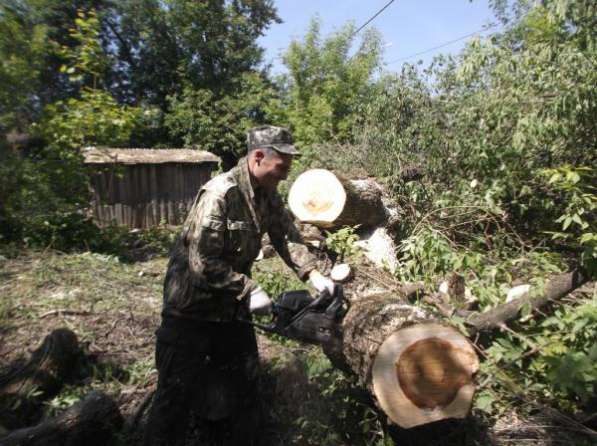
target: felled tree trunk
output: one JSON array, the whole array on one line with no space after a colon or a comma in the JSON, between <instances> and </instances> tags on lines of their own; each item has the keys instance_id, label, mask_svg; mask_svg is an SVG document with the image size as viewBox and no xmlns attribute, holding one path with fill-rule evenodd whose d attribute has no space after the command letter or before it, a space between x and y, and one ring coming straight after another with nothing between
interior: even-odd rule
<instances>
[{"instance_id":1,"label":"felled tree trunk","mask_svg":"<svg viewBox=\"0 0 597 446\"><path fill-rule=\"evenodd\" d=\"M470 410L475 389L473 376L478 369L478 358L469 340L453 328L441 323L435 316L403 302L394 294L387 293L354 300L343 322L343 337L337 346L327 346L326 352L337 366L350 369L358 376L361 383L371 394L388 417L400 427L409 428L448 418L465 418Z\"/></svg>"},{"instance_id":2,"label":"felled tree trunk","mask_svg":"<svg viewBox=\"0 0 597 446\"><path fill-rule=\"evenodd\" d=\"M362 298L353 297L349 311L343 321L341 338L333 345L324 346L326 352L336 367L353 372L389 418L400 427L410 428L449 418L463 418L469 413L475 389L473 377L478 368L478 358L469 339L455 329L444 324L445 317L406 303L402 292L386 292ZM538 309L569 294L587 280L583 272L576 271L553 276L546 283L544 288L483 313L470 314L466 319L469 334L496 329L516 318L522 308Z\"/></svg>"},{"instance_id":3,"label":"felled tree trunk","mask_svg":"<svg viewBox=\"0 0 597 446\"><path fill-rule=\"evenodd\" d=\"M350 226L361 225L362 228L379 226L387 217L381 198L381 189L373 180L349 180L341 177L325 169L313 169L305 172L298 177L291 187L288 200L291 211L302 222L306 222L322 228L338 228L346 225Z\"/></svg>"},{"instance_id":4,"label":"felled tree trunk","mask_svg":"<svg viewBox=\"0 0 597 446\"><path fill-rule=\"evenodd\" d=\"M45 338L40 347L33 352L28 362L22 366L10 371L6 376L0 377L0 414L7 427L11 428L18 427L23 422L27 423L32 421L36 416L40 402L57 394L65 383L71 376L81 354L76 334L67 329L58 329L53 331ZM13 409L16 404L17 409Z\"/></svg>"},{"instance_id":5,"label":"felled tree trunk","mask_svg":"<svg viewBox=\"0 0 597 446\"><path fill-rule=\"evenodd\" d=\"M113 444L115 433L122 427L123 419L116 404L111 398L100 392L93 392L59 416L45 421L36 426L16 430L0 440L0 446L77 446L81 445L92 446L101 446Z\"/></svg>"}]
</instances>

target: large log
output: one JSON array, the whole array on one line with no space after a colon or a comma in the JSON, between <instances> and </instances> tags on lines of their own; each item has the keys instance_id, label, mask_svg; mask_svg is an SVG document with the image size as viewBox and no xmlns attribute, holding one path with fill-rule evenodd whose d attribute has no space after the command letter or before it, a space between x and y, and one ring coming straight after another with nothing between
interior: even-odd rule
<instances>
[{"instance_id":1,"label":"large log","mask_svg":"<svg viewBox=\"0 0 597 446\"><path fill-rule=\"evenodd\" d=\"M379 406L392 421L403 428L410 428L449 418L463 418L469 413L475 389L473 378L479 366L477 355L468 337L446 324L446 316L441 311L437 313L406 303L402 292L388 291L369 296L352 298L350 308L343 322L341 337L336 344L325 346L325 351L336 366L354 373L359 377L360 384L367 389ZM588 280L583 273L576 271L551 277L541 291L536 291L484 313L475 313L467 317L468 336L481 331L491 331L516 318L522 308L538 309L567 295ZM358 279L363 280L362 271L357 271Z\"/></svg>"},{"instance_id":2,"label":"large log","mask_svg":"<svg viewBox=\"0 0 597 446\"><path fill-rule=\"evenodd\" d=\"M36 426L16 430L0 440L0 446L77 446L81 445L90 446L101 446L114 444L116 434L122 426L123 420L116 403L111 398L100 392L92 392L81 401L73 406L57 417L49 419Z\"/></svg>"},{"instance_id":3,"label":"large log","mask_svg":"<svg viewBox=\"0 0 597 446\"><path fill-rule=\"evenodd\" d=\"M392 421L403 428L409 428L449 418L465 418L470 411L475 388L473 377L478 369L478 358L469 340L454 328L442 323L436 316L411 305L406 304L393 293L383 293L364 298L352 300L350 308L343 322L343 333L341 341L336 346L326 346L326 353L336 365L344 369L348 368L358 376L361 383L375 399L379 406Z\"/></svg>"},{"instance_id":4,"label":"large log","mask_svg":"<svg viewBox=\"0 0 597 446\"><path fill-rule=\"evenodd\" d=\"M372 180L367 179L357 180L349 180L324 169L312 169L301 174L295 181L291 187L288 200L290 209L299 220L323 228L327 229L359 225L364 228L378 226L387 219L386 211L381 199L382 194L379 185Z\"/></svg>"}]
</instances>

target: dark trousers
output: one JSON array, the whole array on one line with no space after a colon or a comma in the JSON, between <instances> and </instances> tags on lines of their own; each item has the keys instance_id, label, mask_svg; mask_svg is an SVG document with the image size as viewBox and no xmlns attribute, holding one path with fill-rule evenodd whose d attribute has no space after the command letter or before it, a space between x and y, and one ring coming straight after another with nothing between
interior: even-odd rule
<instances>
[{"instance_id":1,"label":"dark trousers","mask_svg":"<svg viewBox=\"0 0 597 446\"><path fill-rule=\"evenodd\" d=\"M180 320L166 320L157 332L156 363L158 371L158 384L147 423L144 445L149 446L215 445L230 446L250 446L256 444L254 439L261 418L256 396L258 373L258 353L254 329L249 325L239 322L191 322Z\"/></svg>"}]
</instances>

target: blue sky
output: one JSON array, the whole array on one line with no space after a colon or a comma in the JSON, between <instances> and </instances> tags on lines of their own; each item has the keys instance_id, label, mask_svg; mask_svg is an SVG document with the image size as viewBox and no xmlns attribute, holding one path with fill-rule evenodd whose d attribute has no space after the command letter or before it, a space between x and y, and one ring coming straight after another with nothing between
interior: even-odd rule
<instances>
[{"instance_id":1,"label":"blue sky","mask_svg":"<svg viewBox=\"0 0 597 446\"><path fill-rule=\"evenodd\" d=\"M384 54L385 70L398 71L404 62L413 63L420 59L426 64L438 53L457 53L465 43L466 39L437 50L404 61L392 62L411 55L443 44L482 29L495 20L487 0L400 0L396 0L367 27L375 26L382 34L385 44ZM272 73L286 72L279 56L293 39L302 39L306 32L311 18L318 15L322 23L322 36L327 35L351 20L359 27L384 6L390 0L318 0L276 0L275 4L283 23L272 25L258 42L266 49L265 61L272 64Z\"/></svg>"}]
</instances>

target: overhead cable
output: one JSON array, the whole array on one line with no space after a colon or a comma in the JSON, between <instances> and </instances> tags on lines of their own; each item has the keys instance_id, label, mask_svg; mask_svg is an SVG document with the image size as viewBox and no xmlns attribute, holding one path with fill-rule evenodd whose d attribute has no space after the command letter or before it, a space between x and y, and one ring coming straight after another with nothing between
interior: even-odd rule
<instances>
[{"instance_id":1,"label":"overhead cable","mask_svg":"<svg viewBox=\"0 0 597 446\"><path fill-rule=\"evenodd\" d=\"M355 31L352 35L353 36L357 34L359 32L372 21L379 15L396 0L391 0L382 8L374 15L369 19Z\"/></svg>"},{"instance_id":2,"label":"overhead cable","mask_svg":"<svg viewBox=\"0 0 597 446\"><path fill-rule=\"evenodd\" d=\"M492 24L492 25L468 34L453 40L444 43L439 45L404 57L399 58L386 63L388 65L396 63L402 61L421 55L440 49L460 41L470 37L479 34L477 33L485 32L497 26L496 24Z\"/></svg>"}]
</instances>

